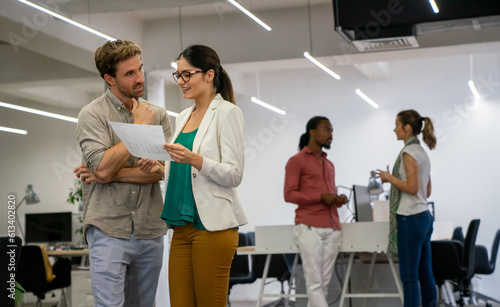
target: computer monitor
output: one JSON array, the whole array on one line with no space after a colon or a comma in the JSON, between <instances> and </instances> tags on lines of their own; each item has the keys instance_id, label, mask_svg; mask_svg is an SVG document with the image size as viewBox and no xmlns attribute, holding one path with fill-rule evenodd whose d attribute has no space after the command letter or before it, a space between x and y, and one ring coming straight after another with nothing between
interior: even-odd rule
<instances>
[{"instance_id":1,"label":"computer monitor","mask_svg":"<svg viewBox=\"0 0 500 307\"><path fill-rule=\"evenodd\" d=\"M32 213L24 215L26 216L25 231L26 235L25 237L26 243L55 243L66 242L68 243L72 241L72 212L55 212L53 213Z\"/></svg>"},{"instance_id":2,"label":"computer monitor","mask_svg":"<svg viewBox=\"0 0 500 307\"><path fill-rule=\"evenodd\" d=\"M373 216L370 196L368 186L353 185L353 190L355 209L355 220L358 222L369 222L373 221Z\"/></svg>"}]
</instances>

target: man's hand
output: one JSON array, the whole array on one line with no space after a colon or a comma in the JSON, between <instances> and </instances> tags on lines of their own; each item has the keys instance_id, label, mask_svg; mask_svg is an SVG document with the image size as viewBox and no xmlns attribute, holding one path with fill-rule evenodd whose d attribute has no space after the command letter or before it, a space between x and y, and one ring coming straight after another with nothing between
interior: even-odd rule
<instances>
[{"instance_id":1,"label":"man's hand","mask_svg":"<svg viewBox=\"0 0 500 307\"><path fill-rule=\"evenodd\" d=\"M77 178L80 178L81 181L87 184L94 182L100 183L104 183L104 182L96 177L85 164L80 165L74 169L74 173L75 173Z\"/></svg>"},{"instance_id":2,"label":"man's hand","mask_svg":"<svg viewBox=\"0 0 500 307\"><path fill-rule=\"evenodd\" d=\"M321 200L326 204L330 206L335 206L340 207L348 202L347 196L343 194L339 195L332 193L322 193L321 196Z\"/></svg>"},{"instance_id":3,"label":"man's hand","mask_svg":"<svg viewBox=\"0 0 500 307\"><path fill-rule=\"evenodd\" d=\"M135 98L132 98L132 104L133 102L132 110L131 110L134 120L134 124L137 124L148 125L152 124L156 116L156 115L152 109L146 104L145 103L139 104Z\"/></svg>"},{"instance_id":4,"label":"man's hand","mask_svg":"<svg viewBox=\"0 0 500 307\"><path fill-rule=\"evenodd\" d=\"M345 194L341 194L340 196L339 194L339 204L338 202L337 207L341 207L343 205L348 203L349 201L346 195Z\"/></svg>"},{"instance_id":5,"label":"man's hand","mask_svg":"<svg viewBox=\"0 0 500 307\"><path fill-rule=\"evenodd\" d=\"M139 160L138 163L139 169L143 172L147 174L157 174L163 177L164 170L164 166L158 161L143 158L143 159Z\"/></svg>"}]
</instances>

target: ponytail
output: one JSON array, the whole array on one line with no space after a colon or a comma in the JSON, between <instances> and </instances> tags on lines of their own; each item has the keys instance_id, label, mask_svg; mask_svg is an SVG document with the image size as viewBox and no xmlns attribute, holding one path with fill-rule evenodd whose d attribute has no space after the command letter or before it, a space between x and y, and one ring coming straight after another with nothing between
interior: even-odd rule
<instances>
[{"instance_id":1,"label":"ponytail","mask_svg":"<svg viewBox=\"0 0 500 307\"><path fill-rule=\"evenodd\" d=\"M434 129L433 124L430 118L429 117L425 117L423 118L424 126L422 131L423 135L423 140L432 151L435 148L437 140L434 134Z\"/></svg>"},{"instance_id":2,"label":"ponytail","mask_svg":"<svg viewBox=\"0 0 500 307\"><path fill-rule=\"evenodd\" d=\"M307 132L301 135L299 142L299 151L303 149L304 147L308 145L310 137L310 134L308 130Z\"/></svg>"},{"instance_id":3,"label":"ponytail","mask_svg":"<svg viewBox=\"0 0 500 307\"><path fill-rule=\"evenodd\" d=\"M421 117L417 111L413 110L406 110L398 113L397 117L398 117L403 126L410 125L413 135L417 136L419 134L423 131L423 140L431 150L435 148L436 144L436 138L434 134L434 129L433 124L430 118L426 117Z\"/></svg>"},{"instance_id":4,"label":"ponytail","mask_svg":"<svg viewBox=\"0 0 500 307\"><path fill-rule=\"evenodd\" d=\"M221 65L220 68L220 72L218 76L219 79L218 88L216 89L217 93L220 93L223 99L230 102L236 105L233 89L231 80L228 74L225 69L223 69Z\"/></svg>"}]
</instances>

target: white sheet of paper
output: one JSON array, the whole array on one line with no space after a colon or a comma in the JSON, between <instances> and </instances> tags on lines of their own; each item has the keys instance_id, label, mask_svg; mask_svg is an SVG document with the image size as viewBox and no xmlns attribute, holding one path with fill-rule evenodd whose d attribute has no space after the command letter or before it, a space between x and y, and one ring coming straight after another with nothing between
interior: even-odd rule
<instances>
[{"instance_id":1,"label":"white sheet of paper","mask_svg":"<svg viewBox=\"0 0 500 307\"><path fill-rule=\"evenodd\" d=\"M111 125L114 131L124 144L128 150L133 156L155 160L164 161L172 161L167 151L162 148L162 145L166 142L161 125L143 125L114 122L110 122Z\"/></svg>"}]
</instances>

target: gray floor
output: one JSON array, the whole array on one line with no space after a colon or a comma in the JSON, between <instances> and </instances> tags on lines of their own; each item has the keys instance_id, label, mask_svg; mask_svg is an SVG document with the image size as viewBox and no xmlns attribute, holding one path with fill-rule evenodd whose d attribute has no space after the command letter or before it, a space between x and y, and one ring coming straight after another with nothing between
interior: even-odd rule
<instances>
[{"instance_id":1,"label":"gray floor","mask_svg":"<svg viewBox=\"0 0 500 307\"><path fill-rule=\"evenodd\" d=\"M251 301L247 301L245 302L232 302L231 307L254 307L256 306L256 302ZM45 303L47 304L42 303L42 307L52 307L57 306L57 304L51 303ZM24 304L26 305L21 305L24 307L35 307L35 304ZM484 303L480 303L475 307L484 307L485 305ZM492 304L493 307L500 307L500 305L498 304ZM468 306L474 306L472 305L465 305Z\"/></svg>"},{"instance_id":2,"label":"gray floor","mask_svg":"<svg viewBox=\"0 0 500 307\"><path fill-rule=\"evenodd\" d=\"M231 307L254 307L256 306L256 302L254 301L232 301L231 303ZM43 303L42 302L42 307L57 307L57 303L53 302ZM21 306L26 307L35 307L35 303L32 303L28 304L24 304ZM474 307L485 307L485 303L484 302L480 302ZM500 304L492 303L492 307L500 307ZM397 304L393 306L396 307L401 307L401 305ZM468 306L475 306L473 305L465 305ZM264 305L267 302L263 302ZM386 306L389 307L393 307L391 306Z\"/></svg>"}]
</instances>

